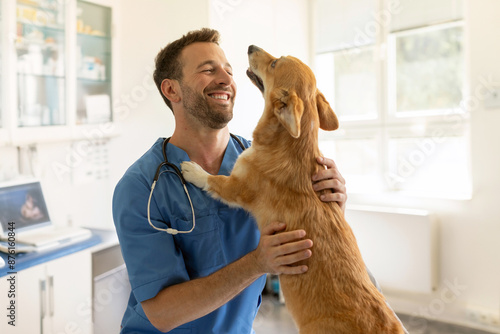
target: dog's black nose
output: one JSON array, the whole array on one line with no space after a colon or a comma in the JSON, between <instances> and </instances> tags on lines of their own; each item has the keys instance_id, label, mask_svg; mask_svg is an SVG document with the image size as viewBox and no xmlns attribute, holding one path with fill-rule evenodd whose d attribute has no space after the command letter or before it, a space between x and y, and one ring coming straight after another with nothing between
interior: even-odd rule
<instances>
[{"instance_id":1,"label":"dog's black nose","mask_svg":"<svg viewBox=\"0 0 500 334\"><path fill-rule=\"evenodd\" d=\"M250 45L248 48L248 53L249 55L254 52L262 50L262 49L254 45Z\"/></svg>"}]
</instances>

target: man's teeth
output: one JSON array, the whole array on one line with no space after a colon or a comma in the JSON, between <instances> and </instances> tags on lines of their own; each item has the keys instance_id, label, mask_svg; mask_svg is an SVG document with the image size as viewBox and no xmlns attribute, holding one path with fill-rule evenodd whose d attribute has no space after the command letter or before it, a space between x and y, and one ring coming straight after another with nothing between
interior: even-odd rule
<instances>
[{"instance_id":1,"label":"man's teeth","mask_svg":"<svg viewBox=\"0 0 500 334\"><path fill-rule=\"evenodd\" d=\"M213 94L209 95L209 96L215 99L226 100L228 100L228 95L222 94L218 95L220 94Z\"/></svg>"}]
</instances>

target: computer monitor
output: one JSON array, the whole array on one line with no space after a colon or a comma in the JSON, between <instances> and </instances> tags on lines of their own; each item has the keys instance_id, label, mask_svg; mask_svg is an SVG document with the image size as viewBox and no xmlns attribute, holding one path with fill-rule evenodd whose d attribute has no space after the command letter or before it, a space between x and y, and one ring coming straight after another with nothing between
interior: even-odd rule
<instances>
[{"instance_id":1,"label":"computer monitor","mask_svg":"<svg viewBox=\"0 0 500 334\"><path fill-rule=\"evenodd\" d=\"M28 183L0 186L0 222L3 232L4 237L11 226L15 227L15 232L18 233L28 230L44 226L51 225L47 207L44 198L40 182L36 181ZM14 223L9 225L9 223Z\"/></svg>"}]
</instances>

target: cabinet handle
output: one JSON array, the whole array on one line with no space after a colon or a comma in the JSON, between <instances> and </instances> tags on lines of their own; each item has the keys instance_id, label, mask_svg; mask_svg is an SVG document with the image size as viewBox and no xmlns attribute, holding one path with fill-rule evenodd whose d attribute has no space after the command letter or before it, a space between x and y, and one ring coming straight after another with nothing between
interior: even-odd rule
<instances>
[{"instance_id":1,"label":"cabinet handle","mask_svg":"<svg viewBox=\"0 0 500 334\"><path fill-rule=\"evenodd\" d=\"M46 282L45 280L41 280L39 281L40 305L40 325L41 333L43 333L44 323L44 319L46 315Z\"/></svg>"},{"instance_id":2,"label":"cabinet handle","mask_svg":"<svg viewBox=\"0 0 500 334\"><path fill-rule=\"evenodd\" d=\"M54 316L54 276L52 275L48 277L49 287L49 316L52 317Z\"/></svg>"}]
</instances>

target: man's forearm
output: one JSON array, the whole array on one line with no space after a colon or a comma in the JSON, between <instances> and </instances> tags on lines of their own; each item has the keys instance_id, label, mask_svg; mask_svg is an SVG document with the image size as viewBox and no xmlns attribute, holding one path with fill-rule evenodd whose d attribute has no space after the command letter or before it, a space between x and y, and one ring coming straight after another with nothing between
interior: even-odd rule
<instances>
[{"instance_id":1,"label":"man's forearm","mask_svg":"<svg viewBox=\"0 0 500 334\"><path fill-rule=\"evenodd\" d=\"M206 277L189 281L168 287L159 292L154 298L142 302L142 306L149 320L155 327L161 331L166 332L181 325L202 317L220 307L232 299L252 283L259 277L264 274L257 264L252 252L214 273Z\"/></svg>"}]
</instances>

